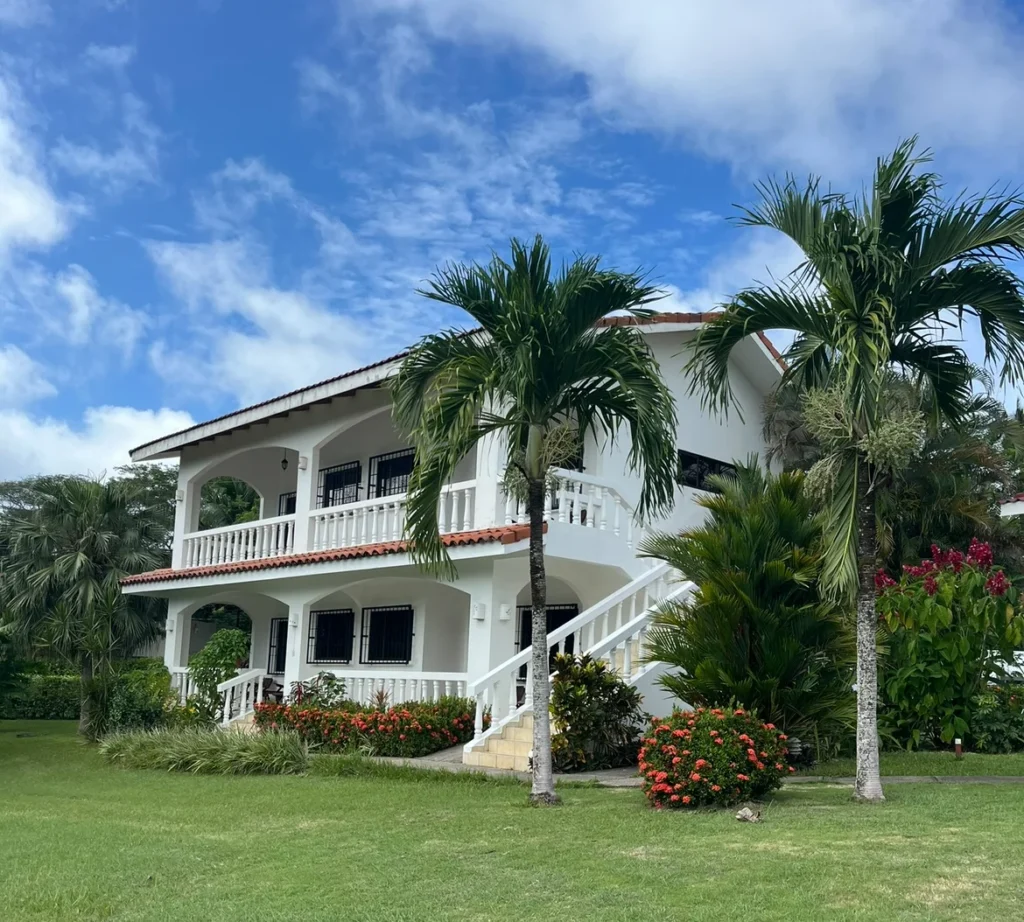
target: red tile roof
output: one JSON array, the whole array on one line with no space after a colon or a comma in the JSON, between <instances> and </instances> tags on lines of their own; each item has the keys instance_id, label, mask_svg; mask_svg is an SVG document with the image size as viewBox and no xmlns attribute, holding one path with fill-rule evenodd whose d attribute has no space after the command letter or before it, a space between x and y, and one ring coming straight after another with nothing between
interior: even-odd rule
<instances>
[{"instance_id":1,"label":"red tile roof","mask_svg":"<svg viewBox=\"0 0 1024 922\"><path fill-rule=\"evenodd\" d=\"M1024 493L1017 493L1019 494L1002 499L998 501L1000 505L1010 504L1011 503L1024 501Z\"/></svg>"},{"instance_id":2,"label":"red tile roof","mask_svg":"<svg viewBox=\"0 0 1024 922\"><path fill-rule=\"evenodd\" d=\"M131 450L132 454L158 442L184 435L203 426L223 421L242 413L262 407L293 396L367 372L403 358L410 353L408 349L372 363L268 399L201 422L142 444ZM606 317L597 322L599 327L625 326L644 326L654 324L685 323L707 323L719 316L721 312L663 312L648 318L627 315ZM779 364L783 365L782 355L769 340L765 333L759 332L758 336ZM480 327L466 331L465 336L480 332Z\"/></svg>"},{"instance_id":3,"label":"red tile roof","mask_svg":"<svg viewBox=\"0 0 1024 922\"><path fill-rule=\"evenodd\" d=\"M167 568L133 575L122 580L120 585L127 586L172 581L244 572L291 567L347 559L389 555L405 552L408 546L406 541L402 540L331 550L184 569ZM441 540L446 547L465 546L499 541L503 544L512 544L529 537L529 525L510 525L486 529L443 535Z\"/></svg>"}]
</instances>

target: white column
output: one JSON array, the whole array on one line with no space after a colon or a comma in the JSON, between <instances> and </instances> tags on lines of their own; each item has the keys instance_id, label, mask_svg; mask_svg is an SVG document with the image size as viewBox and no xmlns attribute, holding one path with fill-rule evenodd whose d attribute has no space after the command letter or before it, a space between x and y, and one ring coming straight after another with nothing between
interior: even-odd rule
<instances>
[{"instance_id":1,"label":"white column","mask_svg":"<svg viewBox=\"0 0 1024 922\"><path fill-rule=\"evenodd\" d=\"M311 604L293 601L289 605L289 620L284 679L285 693L289 694L294 683L301 681L306 663L307 647Z\"/></svg>"},{"instance_id":2,"label":"white column","mask_svg":"<svg viewBox=\"0 0 1024 922\"><path fill-rule=\"evenodd\" d=\"M503 525L505 521L505 498L500 485L506 459L506 443L504 435L497 433L492 433L482 438L477 444L475 510L473 528L479 529Z\"/></svg>"},{"instance_id":3,"label":"white column","mask_svg":"<svg viewBox=\"0 0 1024 922\"><path fill-rule=\"evenodd\" d=\"M319 449L303 446L297 446L299 454L296 489L295 536L294 547L295 553L302 553L310 550L312 527L310 513L316 509L318 472L319 464Z\"/></svg>"},{"instance_id":4,"label":"white column","mask_svg":"<svg viewBox=\"0 0 1024 922\"><path fill-rule=\"evenodd\" d=\"M178 486L176 494L175 513L172 547L172 567L178 569L183 567L183 547L185 535L198 530L201 486L195 482L192 467L183 464L179 469Z\"/></svg>"},{"instance_id":5,"label":"white column","mask_svg":"<svg viewBox=\"0 0 1024 922\"><path fill-rule=\"evenodd\" d=\"M168 602L168 612L165 624L165 640L164 663L167 668L188 666L191 631L193 602L185 600L171 598Z\"/></svg>"},{"instance_id":6,"label":"white column","mask_svg":"<svg viewBox=\"0 0 1024 922\"><path fill-rule=\"evenodd\" d=\"M467 675L471 683L514 654L516 606L516 594L526 578L525 560L498 560L491 562L481 562L482 572L472 576L467 573L460 573L459 587L470 592L470 616L467 649Z\"/></svg>"}]
</instances>

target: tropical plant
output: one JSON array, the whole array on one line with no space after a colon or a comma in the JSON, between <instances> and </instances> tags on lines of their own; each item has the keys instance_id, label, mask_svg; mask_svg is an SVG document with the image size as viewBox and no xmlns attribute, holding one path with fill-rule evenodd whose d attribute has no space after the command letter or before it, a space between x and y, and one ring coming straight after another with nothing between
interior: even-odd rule
<instances>
[{"instance_id":1,"label":"tropical plant","mask_svg":"<svg viewBox=\"0 0 1024 922\"><path fill-rule=\"evenodd\" d=\"M642 697L637 689L624 681L603 662L584 655L560 654L555 657L550 710L556 732L552 744L554 769L560 773L611 768L635 764L639 739L647 717L641 707Z\"/></svg>"},{"instance_id":2,"label":"tropical plant","mask_svg":"<svg viewBox=\"0 0 1024 922\"><path fill-rule=\"evenodd\" d=\"M787 735L743 708L701 708L675 712L669 718L653 718L639 750L639 767L644 794L654 808L693 808L710 805L727 806L762 797L779 786L783 777L794 770L787 763Z\"/></svg>"},{"instance_id":3,"label":"tropical plant","mask_svg":"<svg viewBox=\"0 0 1024 922\"><path fill-rule=\"evenodd\" d=\"M320 672L314 677L307 680L293 683L289 695L290 703L307 708L327 709L339 707L349 703L345 696L346 688L344 680L340 679L330 672Z\"/></svg>"},{"instance_id":4,"label":"tropical plant","mask_svg":"<svg viewBox=\"0 0 1024 922\"><path fill-rule=\"evenodd\" d=\"M91 726L91 718L104 719L102 704L114 661L160 635L163 605L155 599L121 595L120 582L125 576L154 568L161 562L163 535L159 519L132 484L77 477L47 476L21 481L14 490L4 488L6 503L0 512L0 540L6 548L5 570L1 587L5 623L21 643L65 659L81 673L80 731L85 734L102 732L102 725Z\"/></svg>"},{"instance_id":5,"label":"tropical plant","mask_svg":"<svg viewBox=\"0 0 1024 922\"><path fill-rule=\"evenodd\" d=\"M246 632L236 629L222 629L215 632L201 649L189 659L189 674L196 689L196 702L208 717L212 719L221 707L221 696L216 687L236 675L240 666L247 661L250 649L250 637Z\"/></svg>"},{"instance_id":6,"label":"tropical plant","mask_svg":"<svg viewBox=\"0 0 1024 922\"><path fill-rule=\"evenodd\" d=\"M546 604L543 514L547 475L571 427L579 440L591 434L613 438L625 427L630 442L629 465L642 476L636 516L641 519L669 508L674 498L676 419L673 397L661 379L659 367L638 328L625 322L601 328L600 321L613 312L642 319L649 314L642 307L659 295L641 276L602 269L597 258L580 257L553 275L548 246L538 236L531 246L513 239L510 263L495 254L488 265L450 265L437 272L422 295L465 310L483 328L477 332L451 331L425 337L406 356L393 387L396 420L411 434L417 453L409 487L406 528L414 558L424 568L451 577L454 570L438 533L439 495L460 462L483 438L494 437L523 487L529 521L529 559L532 617L532 655L534 731L533 802L555 802L551 763L548 667Z\"/></svg>"},{"instance_id":7,"label":"tropical plant","mask_svg":"<svg viewBox=\"0 0 1024 922\"><path fill-rule=\"evenodd\" d=\"M259 518L260 501L259 494L245 482L231 477L224 476L212 479L203 485L201 492L200 516L199 527L203 529L217 528L244 522L253 521Z\"/></svg>"},{"instance_id":8,"label":"tropical plant","mask_svg":"<svg viewBox=\"0 0 1024 922\"><path fill-rule=\"evenodd\" d=\"M978 697L984 693L991 679L1003 677L1003 664L1013 662L1014 654L1024 640L1024 621L1016 612L1018 592L1001 569L993 568L991 547L975 539L965 554L957 550L944 551L937 546L918 566L907 566L897 583L880 570L875 579L880 591L877 605L889 634L887 641L889 651L882 668L882 723L887 735L906 748L950 744L955 737L974 741L973 719Z\"/></svg>"},{"instance_id":9,"label":"tropical plant","mask_svg":"<svg viewBox=\"0 0 1024 922\"><path fill-rule=\"evenodd\" d=\"M698 586L691 598L662 604L649 634L648 657L676 668L659 679L660 684L686 704L714 707L735 703L755 711L790 735L814 744L820 758L834 748L853 727L855 712L851 688L855 653L852 631L844 620L841 606L820 591L822 525L799 472L770 474L753 457L735 465L735 474L712 476L708 483L717 491L696 500L709 513L704 524L680 535L656 535L643 545L640 552L666 561Z\"/></svg>"},{"instance_id":10,"label":"tropical plant","mask_svg":"<svg viewBox=\"0 0 1024 922\"><path fill-rule=\"evenodd\" d=\"M729 379L731 350L748 336L769 330L790 330L796 337L786 354L782 385L807 393L827 392L842 411L834 422L828 455L827 518L823 581L856 608L858 654L857 798L870 801L884 800L879 774L877 710L876 612L873 581L879 552L876 477L897 459L886 457L886 431L891 429L889 379L894 370L916 383L927 382L930 401L923 423L934 428L942 418L958 425L968 414L972 399L973 368L963 349L961 328L973 318L978 320L986 363L1000 367L1002 380L1016 383L1024 370L1024 297L1009 264L1024 254L1024 209L1017 197L998 194L943 200L937 175L920 170L928 155L915 156L913 139L877 164L871 189L860 199L823 191L815 177L801 188L792 177L783 184L770 180L759 187L763 202L744 212L740 224L774 229L789 236L803 251L804 263L784 281L741 291L696 337L688 368L693 374L693 390L703 392L706 405L724 413L733 402Z\"/></svg>"},{"instance_id":11,"label":"tropical plant","mask_svg":"<svg viewBox=\"0 0 1024 922\"><path fill-rule=\"evenodd\" d=\"M974 748L979 752L992 753L1011 753L1024 751L1024 690L1018 685L990 686L974 700L971 727Z\"/></svg>"}]
</instances>

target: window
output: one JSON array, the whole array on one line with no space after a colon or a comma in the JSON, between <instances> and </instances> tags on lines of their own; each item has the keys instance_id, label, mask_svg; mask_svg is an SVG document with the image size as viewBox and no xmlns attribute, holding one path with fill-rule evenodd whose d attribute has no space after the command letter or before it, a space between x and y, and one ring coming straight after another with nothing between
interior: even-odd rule
<instances>
[{"instance_id":1,"label":"window","mask_svg":"<svg viewBox=\"0 0 1024 922\"><path fill-rule=\"evenodd\" d=\"M296 492L280 494L279 498L278 515L281 516L295 514L296 508Z\"/></svg>"},{"instance_id":2,"label":"window","mask_svg":"<svg viewBox=\"0 0 1024 922\"><path fill-rule=\"evenodd\" d=\"M270 623L270 641L267 672L277 675L283 674L285 670L287 644L288 618L273 618Z\"/></svg>"},{"instance_id":3,"label":"window","mask_svg":"<svg viewBox=\"0 0 1024 922\"><path fill-rule=\"evenodd\" d=\"M311 612L307 651L307 663L349 663L352 657L354 633L354 612L350 609L342 610L327 610Z\"/></svg>"},{"instance_id":4,"label":"window","mask_svg":"<svg viewBox=\"0 0 1024 922\"><path fill-rule=\"evenodd\" d=\"M736 471L733 465L711 458L680 449L678 453L678 469L677 480L680 485L704 491L717 491L707 484L707 478L712 475L734 475Z\"/></svg>"},{"instance_id":5,"label":"window","mask_svg":"<svg viewBox=\"0 0 1024 922\"><path fill-rule=\"evenodd\" d=\"M317 508L331 507L357 501L361 478L361 463L357 461L352 461L344 464L320 470L318 478L318 487Z\"/></svg>"},{"instance_id":6,"label":"window","mask_svg":"<svg viewBox=\"0 0 1024 922\"><path fill-rule=\"evenodd\" d=\"M383 606L385 607L364 608L362 614L361 651L360 662L364 664L408 664L412 657L413 629L413 610L411 606Z\"/></svg>"},{"instance_id":7,"label":"window","mask_svg":"<svg viewBox=\"0 0 1024 922\"><path fill-rule=\"evenodd\" d=\"M414 449L404 449L370 458L369 464L368 497L379 498L407 492L409 479L413 469L415 457Z\"/></svg>"}]
</instances>

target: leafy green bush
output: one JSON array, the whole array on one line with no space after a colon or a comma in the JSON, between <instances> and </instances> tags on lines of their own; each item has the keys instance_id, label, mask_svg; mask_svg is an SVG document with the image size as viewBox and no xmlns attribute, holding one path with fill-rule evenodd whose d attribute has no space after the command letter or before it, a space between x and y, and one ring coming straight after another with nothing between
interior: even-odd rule
<instances>
[{"instance_id":1,"label":"leafy green bush","mask_svg":"<svg viewBox=\"0 0 1024 922\"><path fill-rule=\"evenodd\" d=\"M79 716L81 693L81 681L79 676L39 674L16 677L14 689L0 699L0 719L37 720L41 719L66 720L77 720Z\"/></svg>"},{"instance_id":2,"label":"leafy green bush","mask_svg":"<svg viewBox=\"0 0 1024 922\"><path fill-rule=\"evenodd\" d=\"M1012 753L1024 751L1024 691L1018 686L990 687L975 699L971 722L972 737L975 751L986 753Z\"/></svg>"},{"instance_id":3,"label":"leafy green bush","mask_svg":"<svg viewBox=\"0 0 1024 922\"><path fill-rule=\"evenodd\" d=\"M338 678L331 672L322 672L307 681L293 683L290 694L290 703L296 706L321 709L351 708L358 709L358 706L346 699L345 694L346 689L344 680Z\"/></svg>"},{"instance_id":4,"label":"leafy green bush","mask_svg":"<svg viewBox=\"0 0 1024 922\"><path fill-rule=\"evenodd\" d=\"M639 740L646 717L640 705L641 696L637 690L624 682L603 663L589 657L561 654L556 657L550 708L556 732L552 741L552 754L555 772L568 772L603 769L635 764Z\"/></svg>"},{"instance_id":5,"label":"leafy green bush","mask_svg":"<svg viewBox=\"0 0 1024 922\"><path fill-rule=\"evenodd\" d=\"M154 667L131 670L117 674L113 677L107 703L106 732L133 729L153 729L167 722L169 708L174 707L175 697L170 690L170 674L161 662L159 670Z\"/></svg>"},{"instance_id":6,"label":"leafy green bush","mask_svg":"<svg viewBox=\"0 0 1024 922\"><path fill-rule=\"evenodd\" d=\"M956 549L946 552L933 545L931 558L916 566L906 566L898 583L881 571L876 578L879 594L877 606L888 633L888 655L882 662L880 723L883 734L905 748L950 744L954 738L962 738L970 746L977 742L978 731L973 725L977 704L992 676L1001 676L1004 662L1012 662L1014 653L1024 639L1024 621L1016 614L1017 591L1000 569L992 567L992 554L989 545L973 540L966 555Z\"/></svg>"},{"instance_id":7,"label":"leafy green bush","mask_svg":"<svg viewBox=\"0 0 1024 922\"><path fill-rule=\"evenodd\" d=\"M250 636L243 631L236 629L223 629L215 632L202 649L189 659L189 674L194 679L197 690L196 701L209 718L214 719L222 706L222 698L216 687L236 675L239 668L247 662L250 646Z\"/></svg>"},{"instance_id":8,"label":"leafy green bush","mask_svg":"<svg viewBox=\"0 0 1024 922\"><path fill-rule=\"evenodd\" d=\"M688 600L664 605L650 633L649 655L678 669L659 680L666 689L688 705L723 706L733 701L816 747L819 759L831 754L849 735L856 716L852 690L855 649L853 635L840 607L819 592L822 528L799 472L776 475L761 470L754 456L745 464L737 464L735 476L714 476L713 485L721 492L697 500L710 514L704 525L677 536L661 535L647 542L641 552L668 562L696 583L698 589Z\"/></svg>"},{"instance_id":9,"label":"leafy green bush","mask_svg":"<svg viewBox=\"0 0 1024 922\"><path fill-rule=\"evenodd\" d=\"M787 765L786 735L778 732L772 723L764 723L753 714L741 709L699 708L694 711L676 711L667 719L654 718L639 753L642 784L645 795L654 807L684 808L710 805L729 806L761 797L780 786L782 777L795 769Z\"/></svg>"},{"instance_id":10,"label":"leafy green bush","mask_svg":"<svg viewBox=\"0 0 1024 922\"><path fill-rule=\"evenodd\" d=\"M105 759L113 765L131 769L155 769L203 774L245 775L268 774L296 774L305 772L308 762L307 747L297 734L289 732L244 733L192 728L179 728L115 733L101 740L100 750Z\"/></svg>"},{"instance_id":11,"label":"leafy green bush","mask_svg":"<svg viewBox=\"0 0 1024 922\"><path fill-rule=\"evenodd\" d=\"M469 699L445 697L432 702L411 702L384 710L322 709L264 702L256 706L254 724L261 729L275 731L286 729L295 730L308 745L336 751L362 751L373 755L411 758L429 754L451 746L468 742L473 736L475 703ZM485 718L485 725L489 726L489 718Z\"/></svg>"}]
</instances>

